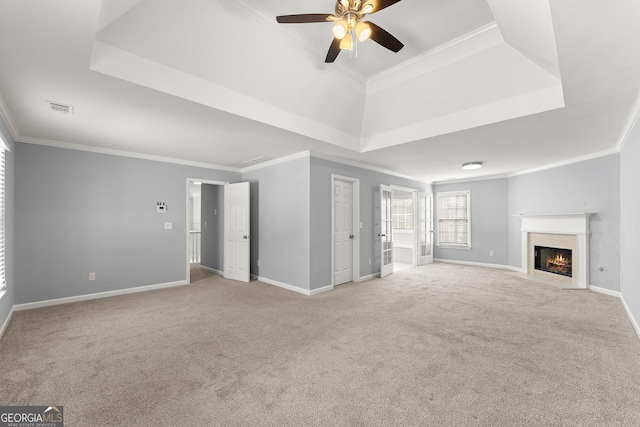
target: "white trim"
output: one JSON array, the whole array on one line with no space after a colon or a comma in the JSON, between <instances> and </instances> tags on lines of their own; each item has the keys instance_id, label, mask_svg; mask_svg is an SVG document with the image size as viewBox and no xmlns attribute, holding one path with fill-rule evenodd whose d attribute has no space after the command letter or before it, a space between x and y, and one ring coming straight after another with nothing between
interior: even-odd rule
<instances>
[{"instance_id":1,"label":"white trim","mask_svg":"<svg viewBox=\"0 0 640 427\"><path fill-rule=\"evenodd\" d=\"M331 244L331 286L335 286L335 270L334 259L335 261L333 234L335 220L333 207L335 202L334 197L334 185L336 180L352 183L352 203L353 207L352 214L352 231L354 235L352 251L352 277L351 281L360 276L360 236L361 230L359 225L360 223L360 180L356 178L332 174L331 177L331 184L330 188L331 194L331 234L330 238Z\"/></svg>"},{"instance_id":2,"label":"white trim","mask_svg":"<svg viewBox=\"0 0 640 427\"><path fill-rule=\"evenodd\" d=\"M5 321L0 329L0 340L1 340L5 332L8 327L11 320L14 312L15 310L15 306L13 306L10 311Z\"/></svg>"},{"instance_id":3,"label":"white trim","mask_svg":"<svg viewBox=\"0 0 640 427\"><path fill-rule=\"evenodd\" d=\"M588 286L587 288L592 291L598 293L602 294L619 298L623 298L620 292L594 286Z\"/></svg>"},{"instance_id":4,"label":"white trim","mask_svg":"<svg viewBox=\"0 0 640 427\"><path fill-rule=\"evenodd\" d=\"M623 148L626 142L633 131L634 128L640 117L640 92L637 98L629 115L627 121L623 130L618 139L616 147L617 151L622 151Z\"/></svg>"},{"instance_id":5,"label":"white trim","mask_svg":"<svg viewBox=\"0 0 640 427\"><path fill-rule=\"evenodd\" d=\"M217 274L221 276L225 275L224 274L224 272L219 270L214 269L209 267L204 266L201 264L200 263L200 268L203 270Z\"/></svg>"},{"instance_id":6,"label":"white trim","mask_svg":"<svg viewBox=\"0 0 640 427\"><path fill-rule=\"evenodd\" d=\"M302 294L307 296L311 296L311 291L292 285L281 282L263 277L254 275L251 275L252 277L265 284L281 288L287 290Z\"/></svg>"},{"instance_id":7,"label":"white trim","mask_svg":"<svg viewBox=\"0 0 640 427\"><path fill-rule=\"evenodd\" d=\"M326 292L334 290L334 286L332 285L330 285L325 287L314 289L309 291L309 296L312 296L320 294Z\"/></svg>"},{"instance_id":8,"label":"white trim","mask_svg":"<svg viewBox=\"0 0 640 427\"><path fill-rule=\"evenodd\" d=\"M13 140L16 141L18 136L20 136L16 125L1 92L0 94L0 115L5 123L8 129L11 134Z\"/></svg>"},{"instance_id":9,"label":"white trim","mask_svg":"<svg viewBox=\"0 0 640 427\"><path fill-rule=\"evenodd\" d=\"M379 278L380 276L379 272L365 276L363 276L353 281L357 283L358 283L370 280L375 278Z\"/></svg>"},{"instance_id":10,"label":"white trim","mask_svg":"<svg viewBox=\"0 0 640 427\"><path fill-rule=\"evenodd\" d=\"M125 295L129 294L156 290L180 286L189 284L185 281L176 281L167 283L143 286L103 292L49 300L40 301L29 303L14 305L13 310L16 311L22 311L46 307L73 303L78 302Z\"/></svg>"},{"instance_id":11,"label":"white trim","mask_svg":"<svg viewBox=\"0 0 640 427\"><path fill-rule=\"evenodd\" d=\"M310 151L307 150L278 158L267 161L246 167L241 169L240 172L244 174L245 173L287 162L303 158L307 158L310 157Z\"/></svg>"},{"instance_id":12,"label":"white trim","mask_svg":"<svg viewBox=\"0 0 640 427\"><path fill-rule=\"evenodd\" d=\"M483 263L463 261L456 260L440 259L433 259L434 263L437 262L441 263L454 264L482 267L506 270L522 273L523 271L519 268L507 265L495 264Z\"/></svg>"},{"instance_id":13,"label":"white trim","mask_svg":"<svg viewBox=\"0 0 640 427\"><path fill-rule=\"evenodd\" d=\"M585 161L607 156L613 154L620 153L616 148L612 149L609 149L587 155L569 159L546 165L535 168L530 169L513 173L508 175L508 177L513 177L533 173L568 165L578 163Z\"/></svg>"},{"instance_id":14,"label":"white trim","mask_svg":"<svg viewBox=\"0 0 640 427\"><path fill-rule=\"evenodd\" d=\"M371 95L409 81L416 74L409 71L411 67L418 68L422 73L441 68L450 63L458 61L462 57L467 57L505 41L499 29L497 22L493 21L464 35L440 45L428 51L378 73L368 78L366 82L367 96ZM467 43L466 49L456 55L454 48ZM424 65L419 67L422 62L428 64L426 71Z\"/></svg>"},{"instance_id":15,"label":"white trim","mask_svg":"<svg viewBox=\"0 0 640 427\"><path fill-rule=\"evenodd\" d=\"M312 157L325 160L344 165L355 167L362 169L380 173L401 178L415 181L427 184L430 184L419 178L414 177L385 169L369 165L352 160L346 159L339 157L320 153L312 151L310 155Z\"/></svg>"},{"instance_id":16,"label":"white trim","mask_svg":"<svg viewBox=\"0 0 640 427\"><path fill-rule=\"evenodd\" d=\"M239 168L199 162L167 157L119 150L101 147L42 139L38 138L24 137L13 138L17 142L67 149L81 151L118 156L146 160L168 163L211 169L241 173Z\"/></svg>"},{"instance_id":17,"label":"white trim","mask_svg":"<svg viewBox=\"0 0 640 427\"><path fill-rule=\"evenodd\" d=\"M640 325L636 319L634 317L623 296L621 296L621 300L625 310L632 325L639 339L640 339Z\"/></svg>"}]
</instances>

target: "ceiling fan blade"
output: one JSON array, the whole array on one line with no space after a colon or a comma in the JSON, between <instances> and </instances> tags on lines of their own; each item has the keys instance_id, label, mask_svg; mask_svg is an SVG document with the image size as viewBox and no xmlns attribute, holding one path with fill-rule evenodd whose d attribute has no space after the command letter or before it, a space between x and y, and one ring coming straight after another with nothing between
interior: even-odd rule
<instances>
[{"instance_id":1,"label":"ceiling fan blade","mask_svg":"<svg viewBox=\"0 0 640 427\"><path fill-rule=\"evenodd\" d=\"M325 22L329 22L334 15L328 14L296 14L294 15L289 15L277 16L276 19L278 23L308 23Z\"/></svg>"},{"instance_id":2,"label":"ceiling fan blade","mask_svg":"<svg viewBox=\"0 0 640 427\"><path fill-rule=\"evenodd\" d=\"M369 13L374 13L393 5L402 0L371 0L367 3L369 3L373 5L373 10Z\"/></svg>"},{"instance_id":3,"label":"ceiling fan blade","mask_svg":"<svg viewBox=\"0 0 640 427\"><path fill-rule=\"evenodd\" d=\"M394 52L400 51L404 46L400 41L388 32L375 24L369 21L368 23L371 29L371 34L370 38L374 41L386 48Z\"/></svg>"},{"instance_id":4,"label":"ceiling fan blade","mask_svg":"<svg viewBox=\"0 0 640 427\"><path fill-rule=\"evenodd\" d=\"M327 54L325 61L325 63L333 63L337 57L341 50L340 47L340 40L336 38L334 38Z\"/></svg>"}]
</instances>

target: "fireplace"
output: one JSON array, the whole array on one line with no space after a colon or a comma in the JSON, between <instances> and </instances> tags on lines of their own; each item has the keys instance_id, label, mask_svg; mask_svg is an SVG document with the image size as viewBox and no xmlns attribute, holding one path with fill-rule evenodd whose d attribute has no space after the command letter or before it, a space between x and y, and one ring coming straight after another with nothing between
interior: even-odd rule
<instances>
[{"instance_id":1,"label":"fireplace","mask_svg":"<svg viewBox=\"0 0 640 427\"><path fill-rule=\"evenodd\" d=\"M521 254L522 264L522 271L527 274L563 283L573 287L582 288L589 288L589 224L592 213L576 213L574 214L524 214L516 215L522 219L522 249Z\"/></svg>"},{"instance_id":2,"label":"fireplace","mask_svg":"<svg viewBox=\"0 0 640 427\"><path fill-rule=\"evenodd\" d=\"M534 245L534 269L572 278L572 249L567 249L557 248Z\"/></svg>"}]
</instances>

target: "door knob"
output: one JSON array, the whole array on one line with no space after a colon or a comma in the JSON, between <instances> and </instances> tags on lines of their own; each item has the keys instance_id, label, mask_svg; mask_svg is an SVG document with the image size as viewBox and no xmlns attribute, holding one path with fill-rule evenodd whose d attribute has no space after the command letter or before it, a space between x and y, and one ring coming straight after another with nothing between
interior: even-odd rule
<instances>
[{"instance_id":1,"label":"door knob","mask_svg":"<svg viewBox=\"0 0 640 427\"><path fill-rule=\"evenodd\" d=\"M379 237L384 237L387 235L383 234L378 234Z\"/></svg>"},{"instance_id":2,"label":"door knob","mask_svg":"<svg viewBox=\"0 0 640 427\"><path fill-rule=\"evenodd\" d=\"M356 237L354 235L350 235L349 237L350 239L354 239Z\"/></svg>"},{"instance_id":3,"label":"door knob","mask_svg":"<svg viewBox=\"0 0 640 427\"><path fill-rule=\"evenodd\" d=\"M247 235L244 235L243 237L244 239L248 239L251 237Z\"/></svg>"}]
</instances>

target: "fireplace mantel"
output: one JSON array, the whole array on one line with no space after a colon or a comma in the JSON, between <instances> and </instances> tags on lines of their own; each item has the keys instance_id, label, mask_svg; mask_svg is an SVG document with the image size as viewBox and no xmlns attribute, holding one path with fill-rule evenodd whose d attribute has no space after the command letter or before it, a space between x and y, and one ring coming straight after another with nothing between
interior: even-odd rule
<instances>
[{"instance_id":1,"label":"fireplace mantel","mask_svg":"<svg viewBox=\"0 0 640 427\"><path fill-rule=\"evenodd\" d=\"M568 235L575 236L576 240L577 261L576 270L577 275L573 285L582 288L588 288L589 284L589 250L590 218L594 213L561 213L557 214L526 214L514 215L521 218L522 222L521 230L522 234L522 271L528 274L534 274L530 269L530 253L532 249L530 243L530 234L535 233L557 235Z\"/></svg>"}]
</instances>

